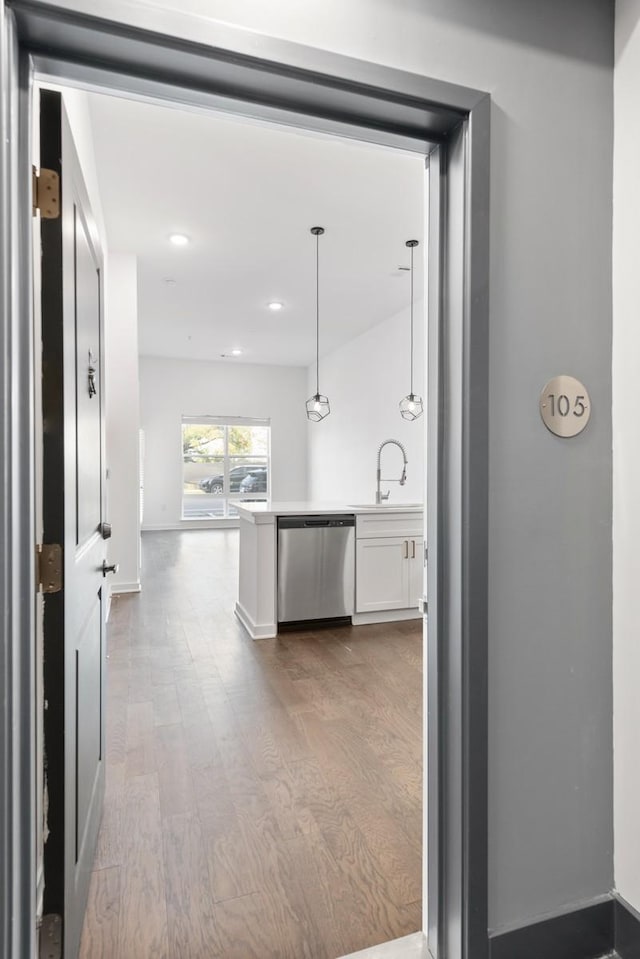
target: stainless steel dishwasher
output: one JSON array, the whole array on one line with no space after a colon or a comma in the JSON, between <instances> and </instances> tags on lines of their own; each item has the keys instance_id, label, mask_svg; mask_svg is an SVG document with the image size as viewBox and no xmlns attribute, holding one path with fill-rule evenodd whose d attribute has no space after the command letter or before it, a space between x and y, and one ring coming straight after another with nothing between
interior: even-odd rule
<instances>
[{"instance_id":1,"label":"stainless steel dishwasher","mask_svg":"<svg viewBox=\"0 0 640 959\"><path fill-rule=\"evenodd\" d=\"M355 518L349 514L283 516L278 518L278 624L302 624L320 620L343 620L351 616L354 610Z\"/></svg>"}]
</instances>

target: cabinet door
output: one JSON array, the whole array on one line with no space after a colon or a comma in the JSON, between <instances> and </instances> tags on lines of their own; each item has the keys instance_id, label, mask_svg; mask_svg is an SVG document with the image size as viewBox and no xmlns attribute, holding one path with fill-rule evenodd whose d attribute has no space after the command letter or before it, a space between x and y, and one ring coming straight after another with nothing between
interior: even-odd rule
<instances>
[{"instance_id":1,"label":"cabinet door","mask_svg":"<svg viewBox=\"0 0 640 959\"><path fill-rule=\"evenodd\" d=\"M409 567L408 588L409 590L407 606L413 608L420 606L425 593L424 580L424 543L422 537L419 538L413 537L409 540L409 558L408 563Z\"/></svg>"},{"instance_id":2,"label":"cabinet door","mask_svg":"<svg viewBox=\"0 0 640 959\"><path fill-rule=\"evenodd\" d=\"M358 540L356 547L356 612L364 612L394 609L405 609L408 605L409 575L410 563L406 556L411 554L411 542L405 537L385 537Z\"/></svg>"}]
</instances>

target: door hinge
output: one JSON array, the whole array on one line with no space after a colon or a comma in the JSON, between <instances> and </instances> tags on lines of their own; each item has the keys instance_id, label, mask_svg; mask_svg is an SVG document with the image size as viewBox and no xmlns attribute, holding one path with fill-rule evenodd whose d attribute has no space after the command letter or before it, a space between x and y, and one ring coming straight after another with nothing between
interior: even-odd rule
<instances>
[{"instance_id":1,"label":"door hinge","mask_svg":"<svg viewBox=\"0 0 640 959\"><path fill-rule=\"evenodd\" d=\"M60 915L56 914L47 914L42 919L39 934L39 959L61 959L62 955L62 920Z\"/></svg>"},{"instance_id":2,"label":"door hinge","mask_svg":"<svg viewBox=\"0 0 640 959\"><path fill-rule=\"evenodd\" d=\"M32 171L32 213L34 217L39 209L42 219L54 219L60 217L60 181L58 173L49 169L41 168L39 172L33 166Z\"/></svg>"},{"instance_id":3,"label":"door hinge","mask_svg":"<svg viewBox=\"0 0 640 959\"><path fill-rule=\"evenodd\" d=\"M38 592L45 593L55 593L61 591L62 587L62 547L58 544L40 544L36 547L37 575L37 584Z\"/></svg>"}]
</instances>

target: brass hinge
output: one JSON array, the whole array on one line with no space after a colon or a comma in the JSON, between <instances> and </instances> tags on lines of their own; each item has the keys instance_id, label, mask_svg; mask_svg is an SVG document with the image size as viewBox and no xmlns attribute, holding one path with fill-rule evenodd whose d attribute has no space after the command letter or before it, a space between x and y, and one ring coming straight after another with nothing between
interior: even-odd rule
<instances>
[{"instance_id":1,"label":"brass hinge","mask_svg":"<svg viewBox=\"0 0 640 959\"><path fill-rule=\"evenodd\" d=\"M32 173L32 213L34 217L39 209L42 219L54 219L60 217L60 185L58 172L42 167L39 172L33 166Z\"/></svg>"},{"instance_id":2,"label":"brass hinge","mask_svg":"<svg viewBox=\"0 0 640 959\"><path fill-rule=\"evenodd\" d=\"M54 914L48 914L43 917L39 935L39 959L61 959L62 955L62 920L60 915Z\"/></svg>"},{"instance_id":3,"label":"brass hinge","mask_svg":"<svg viewBox=\"0 0 640 959\"><path fill-rule=\"evenodd\" d=\"M36 548L37 572L37 582L38 592L45 593L55 593L61 591L62 587L62 547L58 544L39 544Z\"/></svg>"}]
</instances>

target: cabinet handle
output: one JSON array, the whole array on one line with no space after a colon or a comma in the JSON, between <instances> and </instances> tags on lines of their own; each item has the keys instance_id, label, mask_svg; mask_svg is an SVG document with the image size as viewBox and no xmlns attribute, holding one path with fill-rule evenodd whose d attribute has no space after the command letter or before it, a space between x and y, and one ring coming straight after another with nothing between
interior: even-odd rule
<instances>
[{"instance_id":1,"label":"cabinet handle","mask_svg":"<svg viewBox=\"0 0 640 959\"><path fill-rule=\"evenodd\" d=\"M416 545L415 540L412 540L412 554L411 558L414 559L416 556Z\"/></svg>"},{"instance_id":2,"label":"cabinet handle","mask_svg":"<svg viewBox=\"0 0 640 959\"><path fill-rule=\"evenodd\" d=\"M404 540L404 558L408 560L409 554L409 547L408 540Z\"/></svg>"}]
</instances>

